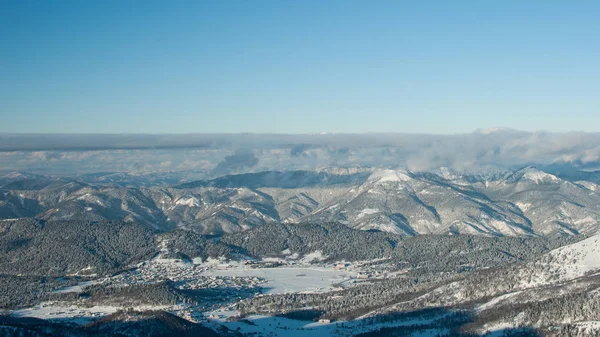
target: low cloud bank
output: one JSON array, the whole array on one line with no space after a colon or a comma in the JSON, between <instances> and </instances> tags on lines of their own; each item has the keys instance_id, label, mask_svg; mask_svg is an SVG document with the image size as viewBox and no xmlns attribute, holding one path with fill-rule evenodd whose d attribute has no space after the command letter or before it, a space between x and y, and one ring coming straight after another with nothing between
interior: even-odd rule
<instances>
[{"instance_id":1,"label":"low cloud bank","mask_svg":"<svg viewBox=\"0 0 600 337\"><path fill-rule=\"evenodd\" d=\"M133 135L38 135L6 134L0 135L0 164L3 171L23 171L49 173L83 173L104 171L121 172L152 172L192 170L205 172L206 176L275 169L317 169L330 166L360 166L404 168L414 171L425 171L443 167L464 171L510 168L532 164L537 165L563 164L583 168L600 168L600 134L579 132L563 133L538 132L534 133L506 130L487 131L478 131L470 134L448 135L406 134L329 134L307 135L251 134Z\"/></svg>"}]
</instances>

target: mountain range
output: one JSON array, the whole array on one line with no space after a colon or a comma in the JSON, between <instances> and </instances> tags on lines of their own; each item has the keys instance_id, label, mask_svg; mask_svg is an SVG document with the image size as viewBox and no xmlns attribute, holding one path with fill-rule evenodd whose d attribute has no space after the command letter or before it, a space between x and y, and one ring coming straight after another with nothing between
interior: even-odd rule
<instances>
[{"instance_id":1,"label":"mountain range","mask_svg":"<svg viewBox=\"0 0 600 337\"><path fill-rule=\"evenodd\" d=\"M595 172L554 174L532 166L516 170L479 174L463 174L444 167L430 172L361 168L334 168L317 171L270 171L224 176L213 179L167 184L142 177L136 180L129 177L125 185L122 180L128 175L110 173L72 177L53 177L20 173L0 176L0 219L32 217L44 220L105 220L134 221L160 231L182 228L210 235L239 232L268 223L325 222L338 222L357 229L382 231L406 235L431 234L475 234L497 236L539 236L593 234L600 228L600 195L599 174Z\"/></svg>"}]
</instances>

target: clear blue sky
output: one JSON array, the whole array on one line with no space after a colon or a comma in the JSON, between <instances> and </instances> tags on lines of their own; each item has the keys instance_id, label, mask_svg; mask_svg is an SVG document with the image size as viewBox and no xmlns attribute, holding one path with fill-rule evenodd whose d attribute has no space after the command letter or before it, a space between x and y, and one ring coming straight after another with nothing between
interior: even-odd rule
<instances>
[{"instance_id":1,"label":"clear blue sky","mask_svg":"<svg viewBox=\"0 0 600 337\"><path fill-rule=\"evenodd\" d=\"M5 0L0 2L0 132L167 133L212 132L268 132L291 133L336 132L408 132L453 133L469 132L477 128L508 127L525 130L573 130L600 131L600 1L399 1L304 0L300 1L231 1L43 1Z\"/></svg>"}]
</instances>

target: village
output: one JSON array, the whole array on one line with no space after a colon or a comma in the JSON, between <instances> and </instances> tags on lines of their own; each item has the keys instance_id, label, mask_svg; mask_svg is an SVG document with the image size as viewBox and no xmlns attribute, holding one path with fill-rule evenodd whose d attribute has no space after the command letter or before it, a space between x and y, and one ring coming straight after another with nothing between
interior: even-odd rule
<instances>
[{"instance_id":1,"label":"village","mask_svg":"<svg viewBox=\"0 0 600 337\"><path fill-rule=\"evenodd\" d=\"M105 287L125 287L140 284L152 284L168 281L177 289L202 292L202 302L183 303L167 306L139 306L135 309L154 310L165 310L191 321L218 322L234 318L238 313L233 310L233 305L242 299L263 295L289 293L307 293L335 291L357 286L365 282L370 282L395 277L399 272L392 272L393 268L386 259L354 262L341 261L329 262L318 251L299 258L296 254L288 254L277 258L228 260L224 258L202 260L197 258L191 260L171 258L164 252L153 259L138 264L117 274L98 279L85 281L77 285L61 289L56 289L55 293L83 292L88 285L101 285ZM74 303L47 302L34 307L21 310L18 315L58 320L88 321L97 319L125 308L112 305L99 305L88 307L80 307Z\"/></svg>"}]
</instances>

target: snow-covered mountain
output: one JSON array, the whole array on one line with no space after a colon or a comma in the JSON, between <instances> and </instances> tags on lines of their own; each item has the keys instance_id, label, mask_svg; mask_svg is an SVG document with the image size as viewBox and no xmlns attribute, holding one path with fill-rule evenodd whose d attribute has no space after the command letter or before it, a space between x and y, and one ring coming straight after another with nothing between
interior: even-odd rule
<instances>
[{"instance_id":1,"label":"snow-covered mountain","mask_svg":"<svg viewBox=\"0 0 600 337\"><path fill-rule=\"evenodd\" d=\"M523 236L593 234L600 230L600 194L594 182L582 180L569 180L533 167L526 167L517 171L497 172L484 175L469 175L442 168L433 172L413 172L402 170L376 169L330 169L319 171L275 171L225 176L210 180L195 181L166 187L164 183L148 186L122 186L111 182L102 184L95 175L92 180L10 175L0 189L0 218L36 217L43 219L68 219L79 218L135 221L160 230L184 227L206 234L218 234L243 231L250 228L272 222L313 222L336 221L357 229L378 230L408 235L427 234L467 234Z\"/></svg>"}]
</instances>

